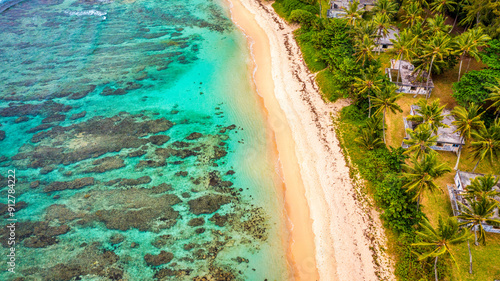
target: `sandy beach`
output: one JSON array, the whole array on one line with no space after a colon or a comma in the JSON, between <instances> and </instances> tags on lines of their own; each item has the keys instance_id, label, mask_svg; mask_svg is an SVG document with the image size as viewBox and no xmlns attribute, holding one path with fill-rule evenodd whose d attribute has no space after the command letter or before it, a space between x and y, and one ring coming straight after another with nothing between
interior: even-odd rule
<instances>
[{"instance_id":1,"label":"sandy beach","mask_svg":"<svg viewBox=\"0 0 500 281\"><path fill-rule=\"evenodd\" d=\"M353 183L335 132L331 116L336 114L347 102L325 103L320 96L314 77L303 63L301 52L293 38L293 28L276 15L269 2L254 0L229 0L233 22L240 27L247 37L254 61L254 80L256 89L263 100L270 126L274 133L282 169L285 188L284 196L289 229L289 250L288 254L292 275L288 279L295 280L395 280L389 257L384 255L385 239L379 216L370 206L371 201L359 191L359 181Z\"/></svg>"}]
</instances>

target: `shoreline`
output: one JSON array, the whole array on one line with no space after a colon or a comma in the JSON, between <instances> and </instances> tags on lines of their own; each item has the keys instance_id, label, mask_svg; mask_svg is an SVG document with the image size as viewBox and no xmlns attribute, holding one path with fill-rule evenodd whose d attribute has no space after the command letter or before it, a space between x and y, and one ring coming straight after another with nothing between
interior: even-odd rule
<instances>
[{"instance_id":1,"label":"shoreline","mask_svg":"<svg viewBox=\"0 0 500 281\"><path fill-rule=\"evenodd\" d=\"M275 88L273 79L267 79L272 75L270 46L267 36L254 19L237 0L228 0L230 7L232 20L246 36L248 46L251 52L252 65L249 65L252 75L254 89L260 98L273 139L273 151L279 160L281 182L279 186L283 191L285 207L285 223L289 232L283 235L287 248L287 263L291 267L289 272L292 276L287 276L289 280L320 280L316 265L315 258L314 234L312 230L312 223L307 202L304 196L305 190L300 174L300 169L295 152L295 143L293 139L291 130L287 124L286 117L274 95Z\"/></svg>"},{"instance_id":2,"label":"shoreline","mask_svg":"<svg viewBox=\"0 0 500 281\"><path fill-rule=\"evenodd\" d=\"M230 5L231 18L246 36L255 67L253 77L256 90L263 100L263 104L268 115L268 122L274 134L285 185L285 205L290 237L287 256L292 269L291 280L394 280L391 260L384 253L386 237L378 215L370 206L371 200L359 191L359 182L353 182L333 126L331 116L339 112L347 102L325 103L322 99L313 76L303 62L301 52L293 37L293 28L276 15L269 2L264 3L258 0L228 0Z\"/></svg>"}]
</instances>

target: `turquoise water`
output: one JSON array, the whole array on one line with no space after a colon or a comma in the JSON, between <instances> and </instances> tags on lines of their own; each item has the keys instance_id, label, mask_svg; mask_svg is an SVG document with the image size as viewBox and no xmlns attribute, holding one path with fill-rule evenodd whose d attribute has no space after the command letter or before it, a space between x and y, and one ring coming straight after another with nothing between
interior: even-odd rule
<instances>
[{"instance_id":1,"label":"turquoise water","mask_svg":"<svg viewBox=\"0 0 500 281\"><path fill-rule=\"evenodd\" d=\"M229 20L227 7L216 1L186 0L180 1L26 0L0 13L0 62L3 69L0 73L0 129L2 194L7 198L7 169L16 169L16 274L1 270L1 280L94 280L285 280L288 275L284 241L283 203L278 192L275 156L270 152L264 116L252 87L248 67L249 56L244 37ZM1 242L6 253L8 230L4 227L0 232ZM0 209L4 218L9 218L3 199Z\"/></svg>"}]
</instances>

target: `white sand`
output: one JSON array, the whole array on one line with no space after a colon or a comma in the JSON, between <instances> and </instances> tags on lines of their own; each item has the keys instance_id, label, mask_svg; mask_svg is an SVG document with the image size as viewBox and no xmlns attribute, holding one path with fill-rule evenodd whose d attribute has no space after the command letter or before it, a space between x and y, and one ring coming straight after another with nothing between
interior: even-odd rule
<instances>
[{"instance_id":1,"label":"white sand","mask_svg":"<svg viewBox=\"0 0 500 281\"><path fill-rule=\"evenodd\" d=\"M359 192L359 184L354 184L350 177L348 168L333 127L331 115L335 115L348 102L325 103L318 92L318 88L314 81L314 75L309 72L302 60L302 55L293 37L293 28L275 14L269 2L254 0L230 0L233 19L248 37L257 67L254 75L256 87L269 114L268 118L276 137L276 141L285 179L287 212L290 220L291 243L289 255L294 272L290 279L303 280L333 280L394 280L390 259L382 253L385 246L385 238L378 214L370 208L368 198ZM310 224L312 219L312 235Z\"/></svg>"}]
</instances>

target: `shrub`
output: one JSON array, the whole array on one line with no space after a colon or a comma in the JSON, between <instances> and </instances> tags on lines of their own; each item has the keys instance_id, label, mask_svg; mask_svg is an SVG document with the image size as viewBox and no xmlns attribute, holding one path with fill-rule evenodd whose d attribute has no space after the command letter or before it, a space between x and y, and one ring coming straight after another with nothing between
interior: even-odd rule
<instances>
[{"instance_id":1,"label":"shrub","mask_svg":"<svg viewBox=\"0 0 500 281\"><path fill-rule=\"evenodd\" d=\"M484 104L485 99L489 97L490 91L485 88L490 87L497 84L495 77L496 78L500 78L500 70L488 69L484 69L477 71L473 70L468 72L463 76L459 82L453 83L453 91L452 95L456 100L458 104L462 106L466 106L470 103L473 102L480 105Z\"/></svg>"}]
</instances>

